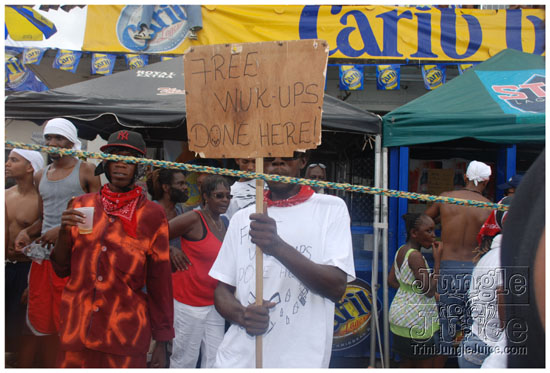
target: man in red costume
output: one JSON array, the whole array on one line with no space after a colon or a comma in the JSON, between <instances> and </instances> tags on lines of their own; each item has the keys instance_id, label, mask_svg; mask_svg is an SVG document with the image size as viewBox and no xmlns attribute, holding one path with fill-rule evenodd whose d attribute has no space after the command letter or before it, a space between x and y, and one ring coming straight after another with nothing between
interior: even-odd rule
<instances>
[{"instance_id":1,"label":"man in red costume","mask_svg":"<svg viewBox=\"0 0 550 373\"><path fill-rule=\"evenodd\" d=\"M173 308L167 220L163 208L157 204L148 200L142 188L135 185L142 166L121 161L105 161L97 168L96 173L105 172L109 181L98 193L88 194L72 199L67 209L63 213L59 235L50 259L58 276L69 278L62 295L60 313L62 322L60 333L62 353L59 357L59 366L69 368L146 368L151 336L156 342L151 363L151 367L166 367L166 343L174 337L173 322ZM144 140L139 133L123 130L110 135L107 145L100 149L106 153L128 156L143 157L146 153ZM85 216L74 208L94 206L93 229L88 235L79 233L77 225ZM142 290L146 285L147 293Z\"/></svg>"}]
</instances>

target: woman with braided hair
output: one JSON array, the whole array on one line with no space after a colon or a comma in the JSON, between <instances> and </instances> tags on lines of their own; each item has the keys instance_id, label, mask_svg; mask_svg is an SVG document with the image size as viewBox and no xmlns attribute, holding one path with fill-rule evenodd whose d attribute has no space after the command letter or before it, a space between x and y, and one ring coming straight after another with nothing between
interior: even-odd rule
<instances>
[{"instance_id":1,"label":"woman with braided hair","mask_svg":"<svg viewBox=\"0 0 550 373\"><path fill-rule=\"evenodd\" d=\"M400 368L421 368L435 367L436 363L437 333L439 326L438 312L435 298L437 281L435 277L439 270L441 254L441 242L435 242L434 221L428 215L408 213L402 216L405 222L407 233L407 242L397 251L394 263L388 278L389 285L398 289L390 307L389 314L390 329L393 337L393 349L402 359ZM430 274L430 269L421 252L422 247L433 247L434 265L434 273Z\"/></svg>"}]
</instances>

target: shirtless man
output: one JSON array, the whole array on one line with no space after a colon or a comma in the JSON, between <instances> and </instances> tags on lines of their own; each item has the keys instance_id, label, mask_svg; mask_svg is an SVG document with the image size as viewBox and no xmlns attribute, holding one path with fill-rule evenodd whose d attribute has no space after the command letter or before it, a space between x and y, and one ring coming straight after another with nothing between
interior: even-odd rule
<instances>
[{"instance_id":1,"label":"shirtless man","mask_svg":"<svg viewBox=\"0 0 550 373\"><path fill-rule=\"evenodd\" d=\"M74 157L56 154L51 154L52 164L34 175L34 182L40 195L39 201L40 211L39 219L19 233L16 239L16 249L21 250L33 241L51 249L57 238L61 222L61 215L71 197L87 193L97 192L101 184L99 176L94 175L95 165L81 161ZM49 260L45 260L41 263L33 262L30 269L29 281L27 315L27 324L33 335L24 344L22 351L21 367L32 367L35 363L35 356L39 349L43 354L44 359L37 363L40 367L54 367L59 343L58 335L59 323L59 308L61 293L67 280L56 276ZM54 147L79 150L81 144L77 136L77 130L71 122L61 117L47 121L43 132L46 145Z\"/></svg>"},{"instance_id":2,"label":"shirtless man","mask_svg":"<svg viewBox=\"0 0 550 373\"><path fill-rule=\"evenodd\" d=\"M5 301L6 351L14 352L16 360L18 358L19 348L25 317L25 306L22 302L22 297L27 285L27 279L32 260L15 250L15 238L20 231L30 225L39 218L39 195L33 183L33 174L41 169L44 165L44 159L40 153L36 151L17 149L13 149L9 155L5 167L5 176L15 179L16 184L5 191L6 230L5 273Z\"/></svg>"},{"instance_id":3,"label":"shirtless man","mask_svg":"<svg viewBox=\"0 0 550 373\"><path fill-rule=\"evenodd\" d=\"M473 259L476 254L474 250L477 245L477 235L481 227L491 212L490 210L442 203L434 203L424 213L437 221L441 221L441 238L443 245L438 283L440 324L442 352L447 355L450 350L457 331L465 326L467 294L471 274L474 266ZM465 189L445 192L440 196L487 202L491 202L482 195L491 175L491 168L482 162L472 161L469 165L465 177L466 184Z\"/></svg>"}]
</instances>

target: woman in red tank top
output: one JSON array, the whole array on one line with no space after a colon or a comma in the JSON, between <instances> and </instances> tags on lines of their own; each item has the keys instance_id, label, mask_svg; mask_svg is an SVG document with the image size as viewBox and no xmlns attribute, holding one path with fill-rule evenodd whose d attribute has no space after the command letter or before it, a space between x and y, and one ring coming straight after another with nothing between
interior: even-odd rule
<instances>
[{"instance_id":1,"label":"woman in red tank top","mask_svg":"<svg viewBox=\"0 0 550 373\"><path fill-rule=\"evenodd\" d=\"M170 231L170 239L181 237L182 251L172 257L173 269L172 280L174 299L174 324L175 334L170 361L170 368L195 368L201 351L201 368L211 368L214 362L217 349L223 338L225 321L214 308L214 291L218 282L210 277L208 273L216 258L221 246L227 227L221 216L226 212L231 198L229 182L222 176L212 175L205 178L201 186L201 193L204 203L203 209L190 211L169 221ZM184 265L185 261L191 264Z\"/></svg>"}]
</instances>

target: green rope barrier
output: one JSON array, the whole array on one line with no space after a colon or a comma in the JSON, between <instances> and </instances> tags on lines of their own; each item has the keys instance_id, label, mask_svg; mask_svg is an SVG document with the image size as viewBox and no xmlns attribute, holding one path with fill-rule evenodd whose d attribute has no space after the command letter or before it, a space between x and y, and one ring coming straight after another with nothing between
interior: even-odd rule
<instances>
[{"instance_id":1,"label":"green rope barrier","mask_svg":"<svg viewBox=\"0 0 550 373\"><path fill-rule=\"evenodd\" d=\"M126 163L138 163L156 167L184 170L185 171L217 174L239 178L260 179L267 181L274 181L286 183L292 183L338 190L371 194L377 194L388 197L403 198L428 202L436 202L475 207L494 210L507 211L509 206L494 203L448 197L385 189L345 183L338 183L268 174L242 171L222 168L181 163L109 154L100 152L99 153L86 151L44 146L35 144L27 144L10 141L5 141L6 148L16 148L34 150L67 156L75 156L81 158L89 158L116 161L122 161Z\"/></svg>"}]
</instances>

